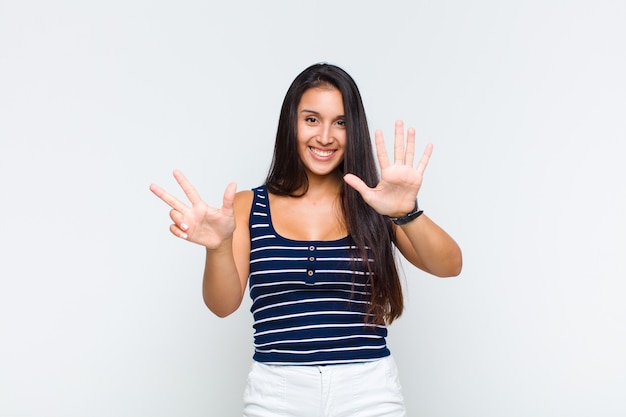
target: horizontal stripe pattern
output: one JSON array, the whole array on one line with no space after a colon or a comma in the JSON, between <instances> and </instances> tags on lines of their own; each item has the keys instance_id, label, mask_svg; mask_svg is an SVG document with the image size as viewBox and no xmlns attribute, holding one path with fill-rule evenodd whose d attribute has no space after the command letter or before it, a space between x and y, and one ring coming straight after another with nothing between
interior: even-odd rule
<instances>
[{"instance_id":1,"label":"horizontal stripe pattern","mask_svg":"<svg viewBox=\"0 0 626 417\"><path fill-rule=\"evenodd\" d=\"M365 269L361 258L354 256L355 248L348 237L332 241L301 241L286 239L277 233L272 224L267 192L264 187L255 188L250 220L251 248L249 291L253 302L251 308L254 320L254 360L270 364L288 364L319 365L364 362L378 359L390 355L386 344L387 328L383 325L366 324L370 293L369 274Z\"/></svg>"}]
</instances>

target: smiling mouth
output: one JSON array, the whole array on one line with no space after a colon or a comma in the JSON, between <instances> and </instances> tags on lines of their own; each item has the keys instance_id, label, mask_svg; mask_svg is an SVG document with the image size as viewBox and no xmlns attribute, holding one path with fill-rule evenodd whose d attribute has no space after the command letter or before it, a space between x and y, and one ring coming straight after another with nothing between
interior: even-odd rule
<instances>
[{"instance_id":1,"label":"smiling mouth","mask_svg":"<svg viewBox=\"0 0 626 417\"><path fill-rule=\"evenodd\" d=\"M309 147L310 151L315 155L324 158L331 156L335 151L336 150L324 150L311 147Z\"/></svg>"}]
</instances>

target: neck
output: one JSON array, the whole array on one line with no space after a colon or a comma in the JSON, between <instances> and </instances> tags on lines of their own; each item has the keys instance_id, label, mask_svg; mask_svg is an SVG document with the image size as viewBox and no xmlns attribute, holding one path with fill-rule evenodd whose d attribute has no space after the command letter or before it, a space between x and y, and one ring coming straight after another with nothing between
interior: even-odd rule
<instances>
[{"instance_id":1,"label":"neck","mask_svg":"<svg viewBox=\"0 0 626 417\"><path fill-rule=\"evenodd\" d=\"M308 189L305 196L309 196L314 198L319 196L330 195L334 198L340 194L343 183L343 179L339 176L338 172L335 172L330 175L320 176L308 175Z\"/></svg>"}]
</instances>

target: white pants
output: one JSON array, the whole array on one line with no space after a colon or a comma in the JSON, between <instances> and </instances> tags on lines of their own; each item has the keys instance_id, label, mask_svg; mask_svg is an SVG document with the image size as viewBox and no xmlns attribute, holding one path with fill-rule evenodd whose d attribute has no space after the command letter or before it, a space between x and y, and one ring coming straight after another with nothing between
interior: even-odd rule
<instances>
[{"instance_id":1,"label":"white pants","mask_svg":"<svg viewBox=\"0 0 626 417\"><path fill-rule=\"evenodd\" d=\"M312 366L270 365L256 362L252 364L244 397L244 417L405 417L406 415L396 364L392 356L371 362L341 365Z\"/></svg>"}]
</instances>

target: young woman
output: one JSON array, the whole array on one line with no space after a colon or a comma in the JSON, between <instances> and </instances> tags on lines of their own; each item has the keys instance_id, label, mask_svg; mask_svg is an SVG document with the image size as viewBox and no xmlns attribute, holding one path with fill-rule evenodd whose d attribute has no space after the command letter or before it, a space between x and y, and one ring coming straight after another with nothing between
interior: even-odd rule
<instances>
[{"instance_id":1,"label":"young woman","mask_svg":"<svg viewBox=\"0 0 626 417\"><path fill-rule=\"evenodd\" d=\"M376 130L375 140L380 176L377 171L362 101L356 84L346 72L334 65L314 64L297 76L288 90L281 109L272 164L264 184L254 190L237 192L235 183L227 185L221 209L209 207L179 170L173 173L192 205L186 205L153 183L151 190L172 208L170 231L177 236L206 247L206 261L203 282L203 299L210 310L222 318L238 309L248 284L253 304L255 354L244 398L244 416L405 416L405 412L395 364L385 343L386 327L403 312L403 295L394 257L394 246L413 265L438 277L459 275L462 263L461 251L453 239L418 208L417 197L432 149L430 144L414 169L415 131L409 128L405 139L403 122L396 121L393 162L387 154L382 133Z\"/></svg>"}]
</instances>

